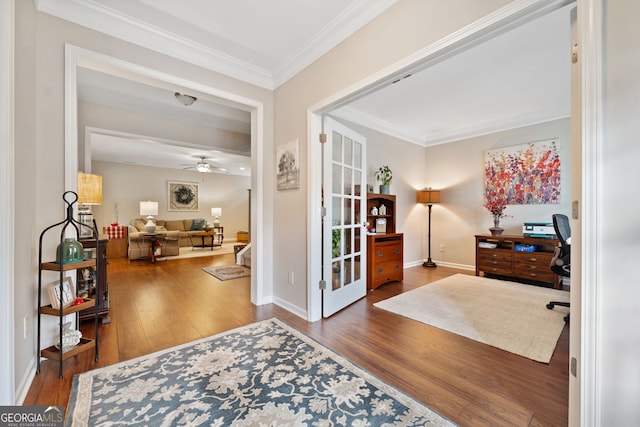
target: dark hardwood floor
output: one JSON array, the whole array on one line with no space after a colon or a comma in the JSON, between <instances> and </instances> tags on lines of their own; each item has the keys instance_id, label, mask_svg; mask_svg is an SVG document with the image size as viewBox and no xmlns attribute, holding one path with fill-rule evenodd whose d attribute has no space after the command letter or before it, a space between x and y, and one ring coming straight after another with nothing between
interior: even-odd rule
<instances>
[{"instance_id":1,"label":"dark hardwood floor","mask_svg":"<svg viewBox=\"0 0 640 427\"><path fill-rule=\"evenodd\" d=\"M221 282L201 270L204 266L233 263L233 255L164 261L153 264L144 261L110 260L108 267L111 323L100 325L100 362L94 362L93 351L86 352L64 362L64 379L58 379L57 362L44 360L23 405L67 405L73 375L207 336L269 317L276 316L461 426L566 426L568 421L568 363L569 329L565 327L550 364L539 363L420 323L372 306L376 302L455 273L473 273L440 266L431 270L419 266L405 270L405 280L381 286L366 297L328 319L311 323L275 305L253 306L250 302L249 278ZM82 329L85 336L93 336L93 322L83 323Z\"/></svg>"}]
</instances>

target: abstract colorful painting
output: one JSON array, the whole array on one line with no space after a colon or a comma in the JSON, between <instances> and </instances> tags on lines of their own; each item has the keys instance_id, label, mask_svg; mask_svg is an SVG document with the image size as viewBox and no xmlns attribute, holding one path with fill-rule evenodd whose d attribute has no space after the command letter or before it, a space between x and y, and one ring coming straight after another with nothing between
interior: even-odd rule
<instances>
[{"instance_id":1,"label":"abstract colorful painting","mask_svg":"<svg viewBox=\"0 0 640 427\"><path fill-rule=\"evenodd\" d=\"M488 200L498 198L506 198L506 204L554 204L560 202L560 179L561 175L560 160L556 140L536 142L486 151L485 156L485 196Z\"/></svg>"}]
</instances>

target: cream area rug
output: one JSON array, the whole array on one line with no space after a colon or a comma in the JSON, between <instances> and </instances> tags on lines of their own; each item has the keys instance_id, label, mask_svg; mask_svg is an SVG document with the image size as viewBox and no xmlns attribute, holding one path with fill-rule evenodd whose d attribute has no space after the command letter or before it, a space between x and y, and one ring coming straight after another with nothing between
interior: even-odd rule
<instances>
[{"instance_id":1,"label":"cream area rug","mask_svg":"<svg viewBox=\"0 0 640 427\"><path fill-rule=\"evenodd\" d=\"M549 301L569 301L569 292L512 282L460 274L457 274L374 304L375 306L444 330L544 363L549 363L558 340L565 325L563 318L570 309L556 306L552 311L545 307Z\"/></svg>"},{"instance_id":2,"label":"cream area rug","mask_svg":"<svg viewBox=\"0 0 640 427\"><path fill-rule=\"evenodd\" d=\"M218 426L414 426L453 427L452 423L424 405L401 392L278 319L272 318L138 358L79 374L74 376L65 423L68 427L103 426Z\"/></svg>"},{"instance_id":3,"label":"cream area rug","mask_svg":"<svg viewBox=\"0 0 640 427\"><path fill-rule=\"evenodd\" d=\"M226 254L234 254L234 245L238 244L235 242L228 242L230 243L225 243L220 247L214 247L213 250L210 248L203 248L181 247L180 250L180 254L175 256L167 256L158 258L158 260L168 260L188 258L198 257L219 255Z\"/></svg>"}]
</instances>

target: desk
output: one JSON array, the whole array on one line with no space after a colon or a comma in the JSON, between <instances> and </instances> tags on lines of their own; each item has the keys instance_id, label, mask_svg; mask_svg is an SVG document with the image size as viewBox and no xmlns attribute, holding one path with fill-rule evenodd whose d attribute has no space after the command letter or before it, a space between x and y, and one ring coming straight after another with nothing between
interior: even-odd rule
<instances>
[{"instance_id":1,"label":"desk","mask_svg":"<svg viewBox=\"0 0 640 427\"><path fill-rule=\"evenodd\" d=\"M476 265L475 273L478 277L481 272L486 276L495 276L528 282L552 284L554 288L560 289L560 281L558 276L551 271L550 266L554 251L559 242L557 239L538 238L510 235L495 236L487 235L475 235ZM536 250L532 252L525 252L516 250L517 245L536 245Z\"/></svg>"},{"instance_id":2,"label":"desk","mask_svg":"<svg viewBox=\"0 0 640 427\"><path fill-rule=\"evenodd\" d=\"M197 245L193 245L192 248L211 248L212 251L214 247L218 247L222 246L223 236L222 232L216 231L222 227L215 227L209 231L203 231L195 234L194 236L197 236L201 238L201 244ZM210 237L210 242L206 244L205 239Z\"/></svg>"}]
</instances>

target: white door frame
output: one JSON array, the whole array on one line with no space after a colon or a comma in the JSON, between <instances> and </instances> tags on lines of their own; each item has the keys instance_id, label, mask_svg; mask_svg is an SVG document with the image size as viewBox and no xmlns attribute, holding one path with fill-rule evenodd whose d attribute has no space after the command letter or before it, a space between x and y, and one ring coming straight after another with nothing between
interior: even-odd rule
<instances>
[{"instance_id":1,"label":"white door frame","mask_svg":"<svg viewBox=\"0 0 640 427\"><path fill-rule=\"evenodd\" d=\"M499 10L396 63L309 107L307 111L308 147L307 162L309 166L308 197L309 226L307 230L308 252L308 321L321 320L322 295L318 285L321 278L321 250L320 239L313 238L320 235L321 193L321 153L318 136L322 131L322 115L389 84L392 80L412 72L416 72L467 46L471 46L494 34L502 32L569 4L577 2L580 50L582 57L582 100L583 118L582 135L583 157L580 161L583 182L579 214L584 250L581 256L582 272L581 317L572 319L571 330L581 331L579 348L570 348L571 356L579 356L580 379L576 379L575 393L580 396L569 396L569 413L574 425L596 425L600 411L600 399L598 395L597 367L599 363L597 324L599 280L597 270L600 249L595 240L599 229L597 203L599 191L598 178L602 169L602 160L595 155L602 144L601 128L602 116L601 88L602 84L602 0L515 0ZM583 284L588 281L594 285L587 289Z\"/></svg>"},{"instance_id":2,"label":"white door frame","mask_svg":"<svg viewBox=\"0 0 640 427\"><path fill-rule=\"evenodd\" d=\"M264 214L264 108L261 102L221 90L214 87L156 70L148 68L66 43L65 48L65 189L76 191L78 166L77 71L78 66L112 73L116 75L123 74L129 79L133 76L155 80L205 93L230 102L251 113L251 159L252 171L251 175L252 199L251 221L252 251L256 254L252 258L252 269L255 273L251 275L251 302L257 306L271 302L271 296L265 295L264 286L265 280L264 247L273 247L273 242L268 240L263 226Z\"/></svg>"}]
</instances>

